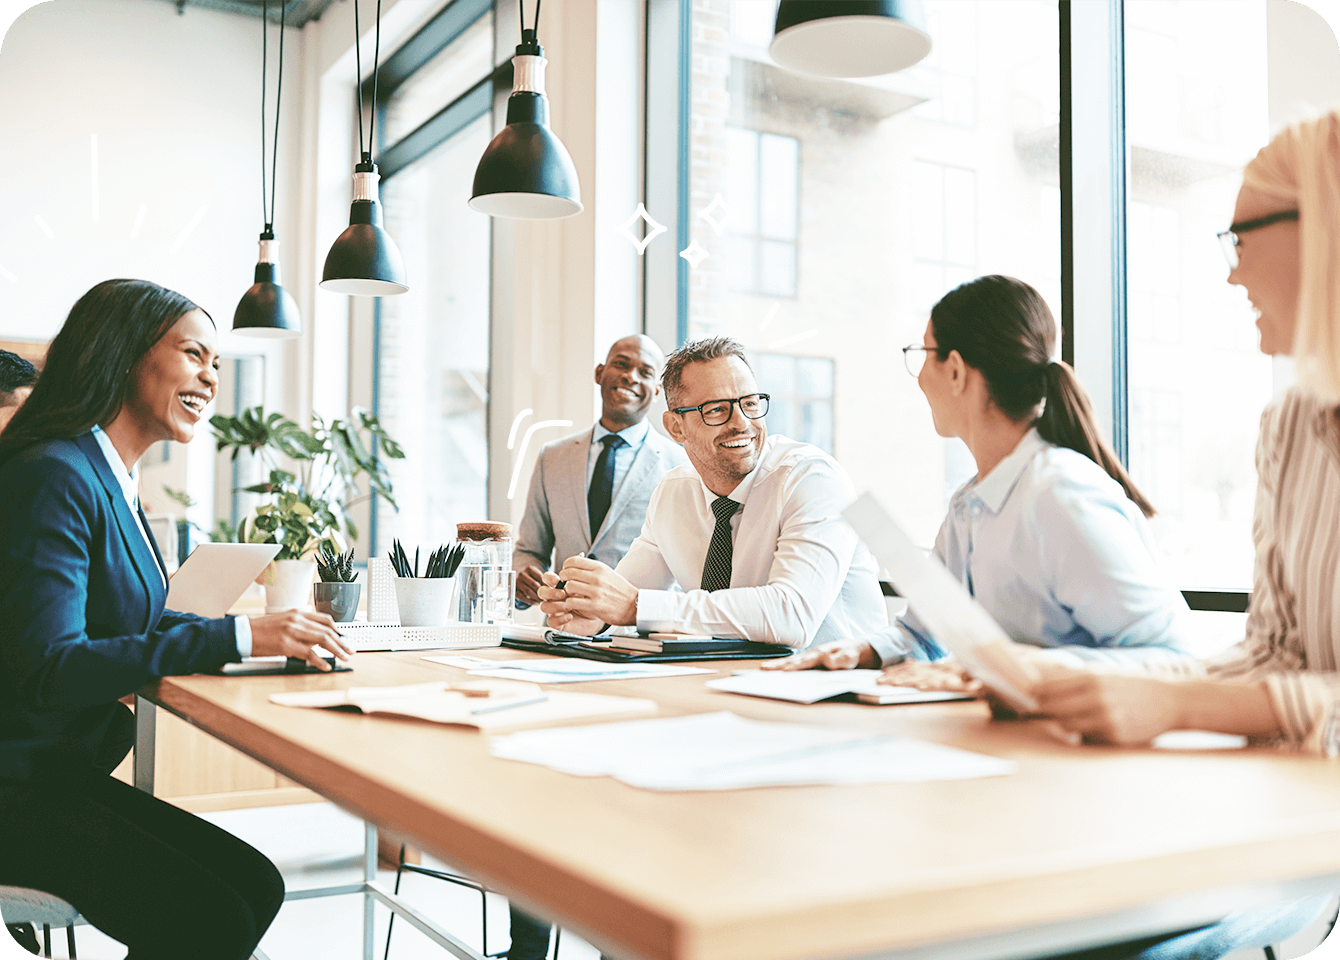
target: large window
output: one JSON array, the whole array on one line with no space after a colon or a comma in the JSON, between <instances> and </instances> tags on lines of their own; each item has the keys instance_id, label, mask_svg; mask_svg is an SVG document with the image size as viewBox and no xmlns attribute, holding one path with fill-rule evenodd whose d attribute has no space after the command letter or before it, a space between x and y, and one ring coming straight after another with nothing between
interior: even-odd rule
<instances>
[{"instance_id":1,"label":"large window","mask_svg":"<svg viewBox=\"0 0 1340 960\"><path fill-rule=\"evenodd\" d=\"M1181 588L1220 593L1220 604L1238 604L1251 578L1255 440L1260 411L1293 378L1289 362L1262 357L1244 292L1231 286L1213 235L1229 223L1243 165L1282 126L1308 109L1335 107L1324 77L1340 74L1340 59L1328 24L1306 5L1275 0L1228 0L1212 5L1184 0L928 0L924 10L934 46L925 61L894 76L848 81L804 77L778 68L767 55L776 0L680 0L687 94L679 124L683 141L680 247L696 243L708 256L680 266L681 337L728 334L744 342L758 360L761 389L798 399L779 406L769 425L778 433L804 433L803 404L832 403L832 449L860 489L871 489L893 507L918 541L930 544L951 492L976 469L962 444L936 438L924 399L898 363L897 348L920 341L930 306L957 283L986 273L1008 273L1036 286L1068 327L1066 345L1138 482L1159 510L1153 526L1159 552ZM830 394L810 402L794 392L801 359L826 362ZM766 243L790 245L795 270L763 269ZM794 144L794 159L765 168L767 144ZM731 218L723 232L704 216L719 195ZM766 233L761 212L771 206L785 222L785 233ZM1111 116L1110 144L1092 137Z\"/></svg>"},{"instance_id":2,"label":"large window","mask_svg":"<svg viewBox=\"0 0 1340 960\"><path fill-rule=\"evenodd\" d=\"M1127 136L1129 147L1128 259L1128 339L1130 468L1160 513L1153 524L1158 545L1183 588L1248 590L1254 556L1250 528L1256 480L1253 458L1259 416L1276 386L1271 360L1259 353L1251 308L1242 290L1226 285L1227 267L1214 236L1229 224L1242 167L1270 137L1267 91L1290 68L1268 60L1267 0L1222 0L1209 18L1196 5L1167 0L1126 0L1125 9ZM1218 81L1221 65L1232 64L1232 84Z\"/></svg>"},{"instance_id":3,"label":"large window","mask_svg":"<svg viewBox=\"0 0 1340 960\"><path fill-rule=\"evenodd\" d=\"M454 539L456 523L486 518L488 463L487 426L490 366L490 220L467 207L474 168L492 136L493 5L477 0L456 0L387 61L390 87L381 93L379 115L385 139L380 148L385 225L404 257L411 291L377 301L374 367L376 410L388 432L402 444L410 458L389 464L399 511L383 500L377 504L372 555L385 555L394 537L430 547Z\"/></svg>"},{"instance_id":4,"label":"large window","mask_svg":"<svg viewBox=\"0 0 1340 960\"><path fill-rule=\"evenodd\" d=\"M767 53L775 4L772 0L692 0L688 236L709 254L687 271L686 336L725 334L742 341L755 360L761 389L774 394L769 429L831 449L848 470L858 490L871 489L891 506L920 543L930 544L947 507L948 494L975 471L964 446L937 438L924 397L903 368L900 347L921 341L930 306L954 285L982 273L1014 274L1054 298L1060 277L1057 198L1057 7L1046 0L952 0L925 4L937 51L915 70L866 82L806 78L776 67ZM720 235L704 215L719 194L729 216Z\"/></svg>"}]
</instances>

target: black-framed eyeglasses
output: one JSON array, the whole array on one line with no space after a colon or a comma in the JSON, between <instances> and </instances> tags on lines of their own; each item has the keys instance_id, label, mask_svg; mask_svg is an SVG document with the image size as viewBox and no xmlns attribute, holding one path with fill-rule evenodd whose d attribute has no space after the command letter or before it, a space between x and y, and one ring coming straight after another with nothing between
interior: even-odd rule
<instances>
[{"instance_id":1,"label":"black-framed eyeglasses","mask_svg":"<svg viewBox=\"0 0 1340 960\"><path fill-rule=\"evenodd\" d=\"M905 366L909 374L915 378L919 376L928 355L933 352L943 361L939 346L930 347L919 344L912 344L902 348Z\"/></svg>"},{"instance_id":2,"label":"black-framed eyeglasses","mask_svg":"<svg viewBox=\"0 0 1340 960\"><path fill-rule=\"evenodd\" d=\"M758 419L766 415L769 407L770 395L766 393L756 393L737 398L712 400L696 406L674 408L671 412L682 415L695 410L699 412L705 425L712 426L721 425L729 421L733 414L733 406L738 405L743 416L749 419Z\"/></svg>"},{"instance_id":3,"label":"black-framed eyeglasses","mask_svg":"<svg viewBox=\"0 0 1340 960\"><path fill-rule=\"evenodd\" d=\"M1265 227L1282 221L1298 221L1300 212L1296 210L1286 210L1256 218L1234 223L1226 230L1216 234L1231 271L1239 266L1238 250L1240 234Z\"/></svg>"}]
</instances>

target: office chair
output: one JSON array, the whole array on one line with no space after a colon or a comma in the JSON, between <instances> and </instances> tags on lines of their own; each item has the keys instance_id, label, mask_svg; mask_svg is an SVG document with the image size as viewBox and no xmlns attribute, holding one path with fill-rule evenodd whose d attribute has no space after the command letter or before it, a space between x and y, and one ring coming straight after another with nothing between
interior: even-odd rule
<instances>
[{"instance_id":1,"label":"office chair","mask_svg":"<svg viewBox=\"0 0 1340 960\"><path fill-rule=\"evenodd\" d=\"M482 955L491 958L504 956L507 951L489 952L487 942L488 932L486 888L475 880L462 876L412 863L407 863L405 859L406 845L402 843L399 852L394 893L398 895L403 874L409 872L431 877L475 890L481 895ZM395 917L393 912L389 919L384 960L389 960L391 938ZM558 960L561 935L561 928L555 926L552 953L553 960Z\"/></svg>"},{"instance_id":2,"label":"office chair","mask_svg":"<svg viewBox=\"0 0 1340 960\"><path fill-rule=\"evenodd\" d=\"M51 958L51 927L62 926L66 928L67 943L70 957L77 958L74 925L84 921L76 909L67 902L53 895L28 888L0 885L0 913L6 925L41 925L43 933L43 956Z\"/></svg>"}]
</instances>

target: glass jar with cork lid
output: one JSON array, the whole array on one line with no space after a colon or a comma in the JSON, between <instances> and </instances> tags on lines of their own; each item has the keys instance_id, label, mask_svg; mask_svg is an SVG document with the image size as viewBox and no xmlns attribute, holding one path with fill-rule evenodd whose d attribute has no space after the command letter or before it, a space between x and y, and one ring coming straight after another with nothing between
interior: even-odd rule
<instances>
[{"instance_id":1,"label":"glass jar with cork lid","mask_svg":"<svg viewBox=\"0 0 1340 960\"><path fill-rule=\"evenodd\" d=\"M511 523L484 521L457 524L458 541L465 546L465 554L457 573L459 597L458 620L462 622L491 623L511 621L515 594L516 574L512 567L513 541Z\"/></svg>"}]
</instances>

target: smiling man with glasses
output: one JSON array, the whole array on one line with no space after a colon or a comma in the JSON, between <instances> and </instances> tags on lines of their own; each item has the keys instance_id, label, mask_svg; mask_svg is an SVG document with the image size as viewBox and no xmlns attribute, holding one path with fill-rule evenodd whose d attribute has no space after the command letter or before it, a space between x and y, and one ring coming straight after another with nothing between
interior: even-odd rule
<instances>
[{"instance_id":1,"label":"smiling man with glasses","mask_svg":"<svg viewBox=\"0 0 1340 960\"><path fill-rule=\"evenodd\" d=\"M667 359L662 379L668 407L662 422L672 438L682 444L690 463L669 472L653 494L643 531L615 570L587 558L571 558L557 576L547 573L539 593L551 627L595 634L610 625L755 640L803 649L810 644L868 632L888 624L874 559L839 513L854 497L850 482L841 465L816 447L768 433L765 421L770 395L760 391L740 344L727 338L712 338L685 345Z\"/></svg>"}]
</instances>

